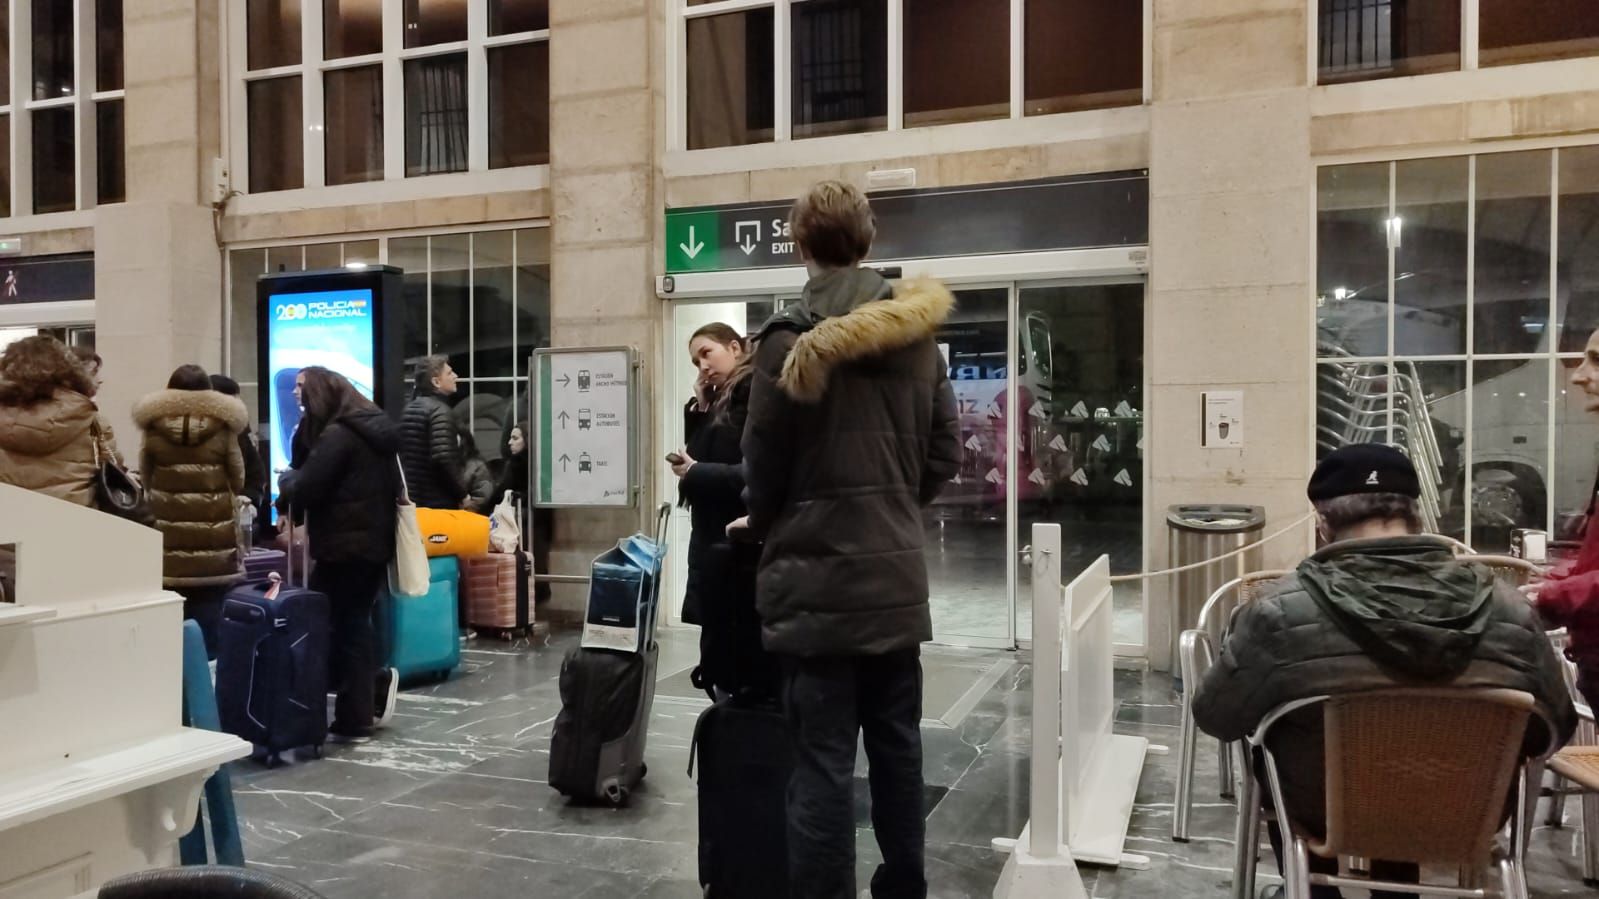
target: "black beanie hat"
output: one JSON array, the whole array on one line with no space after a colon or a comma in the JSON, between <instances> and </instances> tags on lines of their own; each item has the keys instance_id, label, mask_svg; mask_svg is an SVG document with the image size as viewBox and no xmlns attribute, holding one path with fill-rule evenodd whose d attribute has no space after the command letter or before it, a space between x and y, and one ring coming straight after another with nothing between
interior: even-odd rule
<instances>
[{"instance_id":1,"label":"black beanie hat","mask_svg":"<svg viewBox=\"0 0 1599 899\"><path fill-rule=\"evenodd\" d=\"M1406 455L1393 447L1380 444L1356 444L1337 449L1325 457L1317 466L1309 482L1307 493L1312 502L1364 493L1397 494L1415 499L1420 497L1420 484L1414 465Z\"/></svg>"}]
</instances>

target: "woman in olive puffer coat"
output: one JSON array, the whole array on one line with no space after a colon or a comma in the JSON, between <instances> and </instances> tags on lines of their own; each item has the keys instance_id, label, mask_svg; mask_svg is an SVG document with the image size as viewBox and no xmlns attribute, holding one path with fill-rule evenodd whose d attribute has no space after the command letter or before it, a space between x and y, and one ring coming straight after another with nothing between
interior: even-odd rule
<instances>
[{"instance_id":1,"label":"woman in olive puffer coat","mask_svg":"<svg viewBox=\"0 0 1599 899\"><path fill-rule=\"evenodd\" d=\"M209 376L199 366L185 365L175 371L166 389L147 396L135 405L132 418L145 434L139 465L151 509L164 538L163 585L185 596L185 616L198 622L214 655L215 630L226 590L243 578L242 554L238 535L236 497L244 489L245 469L238 438L248 423L248 412L241 401L210 389Z\"/></svg>"}]
</instances>

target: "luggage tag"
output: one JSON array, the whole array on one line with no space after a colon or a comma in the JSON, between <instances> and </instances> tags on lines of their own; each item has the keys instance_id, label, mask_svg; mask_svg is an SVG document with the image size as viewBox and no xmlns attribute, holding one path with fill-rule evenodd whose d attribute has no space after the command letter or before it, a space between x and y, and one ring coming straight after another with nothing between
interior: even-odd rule
<instances>
[{"instance_id":1,"label":"luggage tag","mask_svg":"<svg viewBox=\"0 0 1599 899\"><path fill-rule=\"evenodd\" d=\"M269 585L264 594L264 598L268 600L277 600L282 584L282 577L278 572L274 571L268 574Z\"/></svg>"}]
</instances>

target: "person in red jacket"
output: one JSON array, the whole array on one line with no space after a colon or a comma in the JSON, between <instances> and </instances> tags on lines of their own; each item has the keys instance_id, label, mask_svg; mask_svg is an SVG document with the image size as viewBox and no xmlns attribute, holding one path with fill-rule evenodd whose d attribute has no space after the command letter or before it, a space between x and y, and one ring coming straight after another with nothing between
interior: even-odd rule
<instances>
[{"instance_id":1,"label":"person in red jacket","mask_svg":"<svg viewBox=\"0 0 1599 899\"><path fill-rule=\"evenodd\" d=\"M1591 707L1599 700L1599 528L1594 522L1596 507L1599 503L1599 486L1590 498L1580 551L1575 561L1553 572L1543 581L1526 589L1535 597L1539 612L1550 627L1566 627L1569 637L1567 655L1578 666L1578 687ZM1583 360L1570 377L1570 383L1584 394L1586 410L1599 416L1599 329L1589 337Z\"/></svg>"}]
</instances>

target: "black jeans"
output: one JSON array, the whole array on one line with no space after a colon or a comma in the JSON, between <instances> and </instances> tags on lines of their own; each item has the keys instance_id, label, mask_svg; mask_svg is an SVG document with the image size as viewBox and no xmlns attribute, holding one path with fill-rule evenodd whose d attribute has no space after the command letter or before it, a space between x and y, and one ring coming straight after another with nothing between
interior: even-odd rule
<instances>
[{"instance_id":1,"label":"black jeans","mask_svg":"<svg viewBox=\"0 0 1599 899\"><path fill-rule=\"evenodd\" d=\"M862 734L868 759L874 831L884 859L871 880L874 899L923 899L927 894L924 857L925 837L921 740L922 672L917 649L880 656L853 657L783 658L784 707L795 738L795 765L788 792L791 896L795 899L856 899L853 785L858 734Z\"/></svg>"},{"instance_id":2,"label":"black jeans","mask_svg":"<svg viewBox=\"0 0 1599 899\"><path fill-rule=\"evenodd\" d=\"M208 661L214 661L217 657L219 629L224 601L232 586L200 586L196 587L183 587L174 589L183 597L184 618L196 621L202 634Z\"/></svg>"},{"instance_id":3,"label":"black jeans","mask_svg":"<svg viewBox=\"0 0 1599 899\"><path fill-rule=\"evenodd\" d=\"M331 686L336 694L334 718L330 731L352 736L365 735L373 729L375 714L375 683L378 670L373 612L378 593L386 575L386 564L366 562L318 562L310 578L311 588L328 596L331 616Z\"/></svg>"}]
</instances>

